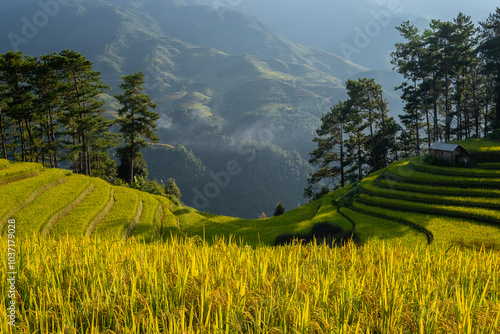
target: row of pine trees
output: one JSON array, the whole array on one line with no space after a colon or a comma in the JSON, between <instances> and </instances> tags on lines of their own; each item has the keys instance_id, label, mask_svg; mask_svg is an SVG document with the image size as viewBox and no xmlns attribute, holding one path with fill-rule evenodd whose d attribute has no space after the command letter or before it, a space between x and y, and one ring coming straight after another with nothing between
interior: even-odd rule
<instances>
[{"instance_id":1,"label":"row of pine trees","mask_svg":"<svg viewBox=\"0 0 500 334\"><path fill-rule=\"evenodd\" d=\"M310 162L317 167L317 172L311 173L303 196L312 197L319 194L318 185L326 182L325 187L341 187L361 179L369 173L376 171L399 159L419 155L434 142L466 139L472 137L500 137L500 7L477 28L472 22L471 18L460 13L452 22L431 21L429 28L422 32L408 21L397 28L406 42L396 44L392 57L393 68L404 76L405 81L395 89L401 91L404 107L399 123L388 115L387 102L384 98L381 86L372 79L347 80L346 86L349 98L337 104L321 117L321 126L314 141L318 145L310 154Z\"/></svg>"},{"instance_id":2,"label":"row of pine trees","mask_svg":"<svg viewBox=\"0 0 500 334\"><path fill-rule=\"evenodd\" d=\"M76 173L102 177L112 181L117 172L116 163L109 156L110 149L116 146L120 158L123 178L131 184L134 179L134 161L141 158L140 148L147 146L146 139L155 142L158 138L155 133L158 114L151 110L156 107L149 97L143 93L144 75L140 72L123 77L123 82L119 87L123 93L115 96L121 106L118 112L118 118L106 116L105 97L110 88L102 82L100 73L94 70L91 62L75 51L65 50L61 52L41 56L37 58L24 55L20 52L9 52L0 56L0 158L26 162L39 162L52 167L70 167ZM112 133L110 129L115 125L119 125L120 135Z\"/></svg>"},{"instance_id":3,"label":"row of pine trees","mask_svg":"<svg viewBox=\"0 0 500 334\"><path fill-rule=\"evenodd\" d=\"M402 97L405 102L404 114L401 121L409 133L409 137L414 143L414 154L420 154L420 146L425 142L428 146L437 141L461 140L473 136L478 137L491 135L498 125L494 123L500 118L500 8L485 21L481 23L479 28L475 26L470 17L461 13L451 22L432 20L427 30L421 32L407 21L397 28L406 42L396 44L396 50L393 54L392 63L397 71L407 80L398 87L402 92Z\"/></svg>"}]
</instances>

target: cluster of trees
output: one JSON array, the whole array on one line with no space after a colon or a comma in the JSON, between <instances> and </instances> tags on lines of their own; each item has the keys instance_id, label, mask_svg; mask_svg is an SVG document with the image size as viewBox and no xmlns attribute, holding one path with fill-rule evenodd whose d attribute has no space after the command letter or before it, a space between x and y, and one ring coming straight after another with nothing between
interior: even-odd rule
<instances>
[{"instance_id":1,"label":"cluster of trees","mask_svg":"<svg viewBox=\"0 0 500 334\"><path fill-rule=\"evenodd\" d=\"M451 22L432 21L429 28L422 33L408 21L397 27L406 41L395 45L392 62L398 72L406 79L396 90L401 90L405 106L399 124L388 115L387 102L383 99L381 86L372 79L349 80L346 85L349 99L338 103L328 113L323 115L321 127L316 131L318 136L314 140L318 146L310 154L310 163L319 167L316 172L311 173L304 193L305 197L321 196L331 188L342 187L386 166L393 161L410 156L420 155L423 148L437 141L461 140L471 137L500 136L500 7L477 29L468 16L460 14ZM327 181L322 190L317 189L317 185Z\"/></svg>"},{"instance_id":2,"label":"cluster of trees","mask_svg":"<svg viewBox=\"0 0 500 334\"><path fill-rule=\"evenodd\" d=\"M338 102L327 114L323 114L321 127L316 131L318 136L312 140L317 143L317 148L310 152L310 162L320 168L310 175L304 194L305 197L311 197L316 193L315 185L324 180L328 180L327 187L343 187L348 183L356 180L360 180L368 173L385 167L390 163L399 159L398 140L397 134L403 129L397 124L393 117L388 116L387 100L383 98L382 87L373 80L364 78L357 80L348 80L346 84L349 100Z\"/></svg>"},{"instance_id":3,"label":"cluster of trees","mask_svg":"<svg viewBox=\"0 0 500 334\"><path fill-rule=\"evenodd\" d=\"M397 71L407 80L397 88L401 90L405 106L401 121L405 127L407 142L414 154L419 155L422 146L429 146L436 141L462 140L471 137L494 135L500 124L500 7L485 22L481 22L479 28L475 26L470 17L461 13L451 22L432 20L428 29L421 32L408 21L397 27L406 42L395 44L396 50L392 55L392 63Z\"/></svg>"},{"instance_id":4,"label":"cluster of trees","mask_svg":"<svg viewBox=\"0 0 500 334\"><path fill-rule=\"evenodd\" d=\"M51 167L71 167L75 173L102 177L113 182L117 171L116 162L110 158L110 149L119 147L117 151L121 162L119 177L132 184L134 180L134 170L139 170L141 166L134 167L134 162L143 159L139 149L147 146L146 139L155 142L158 138L155 133L158 114L152 111L156 107L147 95L142 93L145 78L141 72L123 77L123 82L119 87L123 93L115 96L121 106L118 112L119 118L105 117L105 104L104 97L110 88L102 82L100 73L93 70L93 64L79 53L67 49L58 54L54 53L37 58L24 55L20 52L9 52L0 56L0 123L1 157L15 161L32 162L39 162ZM110 129L115 124L119 125L121 135L112 133Z\"/></svg>"}]
</instances>

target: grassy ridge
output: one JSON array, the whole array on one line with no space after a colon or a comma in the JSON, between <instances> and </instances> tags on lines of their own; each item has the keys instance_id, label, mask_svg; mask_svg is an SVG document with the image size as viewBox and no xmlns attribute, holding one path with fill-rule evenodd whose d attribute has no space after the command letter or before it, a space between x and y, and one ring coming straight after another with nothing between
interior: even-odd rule
<instances>
[{"instance_id":1,"label":"grassy ridge","mask_svg":"<svg viewBox=\"0 0 500 334\"><path fill-rule=\"evenodd\" d=\"M411 159L408 166L415 170L428 173L432 173L451 176L471 177L478 178L476 177L487 178L500 178L500 170L493 170L477 168L460 168L456 167L448 168L444 168L439 166L435 166L424 162L422 157L417 157Z\"/></svg>"},{"instance_id":2,"label":"grassy ridge","mask_svg":"<svg viewBox=\"0 0 500 334\"><path fill-rule=\"evenodd\" d=\"M30 236L34 233L39 233L41 229L52 216L69 205L91 184L90 179L80 175L71 175L65 182L46 191L37 196L35 200L13 216L18 222L18 236Z\"/></svg>"},{"instance_id":3,"label":"grassy ridge","mask_svg":"<svg viewBox=\"0 0 500 334\"><path fill-rule=\"evenodd\" d=\"M98 178L92 178L91 181L93 185L93 188L91 192L85 199L66 215L55 224L50 230L51 236L55 237L68 234L78 236L83 236L86 230L85 230L93 218L94 218L103 210L107 203L107 198L109 194L111 186L106 182Z\"/></svg>"},{"instance_id":4,"label":"grassy ridge","mask_svg":"<svg viewBox=\"0 0 500 334\"><path fill-rule=\"evenodd\" d=\"M397 182L398 181L382 178L378 178L373 182L378 186L387 189L406 191L416 194L416 193L431 194L436 194L446 196L450 195L457 196L471 196L487 198L487 197L496 199L500 198L500 189L463 188L425 185Z\"/></svg>"},{"instance_id":5,"label":"grassy ridge","mask_svg":"<svg viewBox=\"0 0 500 334\"><path fill-rule=\"evenodd\" d=\"M43 169L42 165L37 163L14 163L7 165L5 164L1 166L0 171L0 184L4 184L18 180L12 177L21 176L19 179L24 178L23 175L38 175Z\"/></svg>"},{"instance_id":6,"label":"grassy ridge","mask_svg":"<svg viewBox=\"0 0 500 334\"><path fill-rule=\"evenodd\" d=\"M133 220L136 215L140 205L140 198L137 191L129 188L121 187L113 187L114 191L114 205L107 215L97 225L93 232L94 233L102 236L111 238L112 240L121 239L125 230Z\"/></svg>"},{"instance_id":7,"label":"grassy ridge","mask_svg":"<svg viewBox=\"0 0 500 334\"><path fill-rule=\"evenodd\" d=\"M452 141L449 143L455 143L460 144L470 152L474 153L475 152L493 152L495 153L500 152L500 141L496 140L482 139L470 138L465 140L459 141Z\"/></svg>"},{"instance_id":8,"label":"grassy ridge","mask_svg":"<svg viewBox=\"0 0 500 334\"><path fill-rule=\"evenodd\" d=\"M152 195L145 193L141 192L139 195L143 205L141 217L137 223L134 227L129 236L132 235L135 237L139 237L142 239L153 240L157 236L158 228L159 221L157 220L161 217L157 217L158 210L160 209L160 202Z\"/></svg>"},{"instance_id":9,"label":"grassy ridge","mask_svg":"<svg viewBox=\"0 0 500 334\"><path fill-rule=\"evenodd\" d=\"M469 206L487 207L496 209L500 209L500 198L469 197L463 196L436 195L428 194L424 192L406 191L397 190L384 188L377 186L372 176L362 181L361 187L365 193L381 197L397 199L402 199L432 204L448 204L460 206L466 205Z\"/></svg>"},{"instance_id":10,"label":"grassy ridge","mask_svg":"<svg viewBox=\"0 0 500 334\"><path fill-rule=\"evenodd\" d=\"M416 247L425 245L428 241L425 234L407 225L402 224L389 219L379 218L372 215L362 213L346 208L341 208L341 213L356 223L356 228L355 229L362 242L384 242L387 244L411 246Z\"/></svg>"},{"instance_id":11,"label":"grassy ridge","mask_svg":"<svg viewBox=\"0 0 500 334\"><path fill-rule=\"evenodd\" d=\"M400 210L410 212L420 212L462 218L470 219L489 223L497 225L500 225L500 211L491 209L463 206L459 206L443 205L438 203L430 204L391 198L387 198L378 196L374 196L366 194L360 194L359 199L362 203L388 208L397 208Z\"/></svg>"},{"instance_id":12,"label":"grassy ridge","mask_svg":"<svg viewBox=\"0 0 500 334\"><path fill-rule=\"evenodd\" d=\"M3 164L0 169L0 182L3 182L4 179L8 179L13 176L20 175L32 172L39 172L43 170L42 165L36 163L30 162L22 162L24 163L19 163Z\"/></svg>"},{"instance_id":13,"label":"grassy ridge","mask_svg":"<svg viewBox=\"0 0 500 334\"><path fill-rule=\"evenodd\" d=\"M35 235L35 240L17 243L17 332L70 333L330 333L496 333L500 327L500 295L497 291L500 283L500 231L499 188L495 188L500 179L489 177L490 187L486 188L486 177L438 175L433 166L417 171L407 166L413 161L397 162L385 170L372 174L358 185L344 188L277 217L254 220L212 215L174 204L164 197L151 195L128 188L112 186L100 180L55 170L40 170L40 175L11 182L0 187L0 193L8 199L15 209L3 209L3 216L14 210L18 237ZM325 221L355 230L364 245L333 248L318 245L270 247L277 236L284 233L309 234L314 224ZM35 234L51 217L58 217L49 233L56 238L41 238ZM6 261L0 261L0 289L7 291ZM12 333L3 311L0 315L0 333ZM0 250L7 254L7 239L0 236ZM83 231L88 231L94 222L95 226L91 238L82 238ZM0 302L0 308L8 308L4 297ZM167 242L152 242L162 235ZM133 236L126 241L122 242L127 231ZM395 177L391 180L384 177L390 173ZM59 238L64 233L70 234L69 238ZM445 179L446 188L439 180Z\"/></svg>"},{"instance_id":14,"label":"grassy ridge","mask_svg":"<svg viewBox=\"0 0 500 334\"><path fill-rule=\"evenodd\" d=\"M445 168L427 164L420 158L400 161L383 170L368 176L357 187L347 187L277 217L253 220L213 215L182 206L175 206L167 198L144 193L128 188L111 186L97 179L90 179L94 188L80 203L71 202L70 197L60 196L56 207L42 208L42 217L48 209L56 220L50 230L51 236L92 234L116 239L132 237L149 242L172 234L187 237L197 236L211 242L220 236L231 237L250 245L272 245L280 234L308 234L316 223L327 222L340 226L346 230L355 230L363 240L387 240L391 234L398 242L403 236L403 243L418 243L421 238L446 242L453 242L468 234L465 230L475 231L474 238L467 237L466 243L480 245L480 240L500 248L500 238L496 245L491 241L497 237L497 227L476 223L478 221L492 225L500 225L500 181L499 172L495 170L466 168ZM34 212L29 203L41 206L41 201L51 196L49 190L42 187L42 175L56 179L54 172L41 168L41 175L10 183L0 187L0 191L14 192L12 204L23 203L19 209L0 212L5 216L15 211L19 220L28 219ZM10 164L3 162L0 169L5 175L40 168L35 165ZM31 179L36 186L31 184L29 201L18 193L23 190L16 185L28 186ZM73 180L74 189L83 186L67 173L66 182ZM478 230L483 229L489 233L483 233Z\"/></svg>"},{"instance_id":15,"label":"grassy ridge","mask_svg":"<svg viewBox=\"0 0 500 334\"><path fill-rule=\"evenodd\" d=\"M210 241L216 237L222 235L227 237L231 235L237 240L241 240L251 245L262 244L270 245L274 244L276 236L286 233L297 234L302 234L309 233L315 223L326 221L343 227L348 230L352 229L352 225L348 220L338 213L334 201L347 190L340 190L308 204L287 212L280 216L256 220L249 220L229 217L219 216L203 213L190 208L179 208L173 212L179 220L181 230L188 235L195 235L204 236L206 240Z\"/></svg>"},{"instance_id":16,"label":"grassy ridge","mask_svg":"<svg viewBox=\"0 0 500 334\"><path fill-rule=\"evenodd\" d=\"M0 232L2 232L7 220L20 210L30 203L41 193L65 181L65 176L67 176L69 172L59 169L47 170L41 175L27 179L25 179L0 186L0 197L2 200L2 206L0 206Z\"/></svg>"},{"instance_id":17,"label":"grassy ridge","mask_svg":"<svg viewBox=\"0 0 500 334\"><path fill-rule=\"evenodd\" d=\"M451 244L456 243L479 247L483 244L493 248L500 249L500 228L483 223L475 223L468 220L451 217L447 217L423 213L412 212L410 215L408 212L398 210L397 206L391 209L366 204L358 202L354 202L353 207L359 211L372 216L417 225L428 231L432 234L432 240L437 243Z\"/></svg>"},{"instance_id":18,"label":"grassy ridge","mask_svg":"<svg viewBox=\"0 0 500 334\"><path fill-rule=\"evenodd\" d=\"M158 215L162 218L157 227L160 234L164 237L169 237L172 235L184 235L180 228L179 221L176 215L171 211L175 209L175 205L167 199L163 197L156 197L160 203L162 212L159 212Z\"/></svg>"},{"instance_id":19,"label":"grassy ridge","mask_svg":"<svg viewBox=\"0 0 500 334\"><path fill-rule=\"evenodd\" d=\"M440 174L417 171L409 167L409 161L403 161L397 163L389 169L385 171L384 176L399 182L406 182L425 185L444 186L446 187L453 186L465 188L485 188L500 189L500 178L468 177L444 175L438 175ZM441 168L442 171L445 168Z\"/></svg>"}]
</instances>

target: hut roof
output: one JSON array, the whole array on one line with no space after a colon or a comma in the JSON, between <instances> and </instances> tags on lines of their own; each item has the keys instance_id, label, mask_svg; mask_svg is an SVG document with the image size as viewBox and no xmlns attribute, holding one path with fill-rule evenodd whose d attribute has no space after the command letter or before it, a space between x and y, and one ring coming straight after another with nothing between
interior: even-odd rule
<instances>
[{"instance_id":1,"label":"hut roof","mask_svg":"<svg viewBox=\"0 0 500 334\"><path fill-rule=\"evenodd\" d=\"M438 142L435 142L430 148L430 150L434 150L443 151L454 152L458 147L462 147L461 146L460 144L450 144Z\"/></svg>"}]
</instances>

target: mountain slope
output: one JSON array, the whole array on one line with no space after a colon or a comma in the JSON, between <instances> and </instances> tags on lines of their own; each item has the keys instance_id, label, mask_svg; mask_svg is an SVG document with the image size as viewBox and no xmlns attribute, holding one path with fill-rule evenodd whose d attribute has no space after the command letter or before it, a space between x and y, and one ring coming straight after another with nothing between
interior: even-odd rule
<instances>
[{"instance_id":1,"label":"mountain slope","mask_svg":"<svg viewBox=\"0 0 500 334\"><path fill-rule=\"evenodd\" d=\"M322 114L338 101L346 98L344 80L366 69L330 53L301 46L286 40L254 18L232 11L226 11L222 21L213 8L190 5L183 1L123 1L71 0L68 4L48 9L35 1L25 1L10 5L0 15L1 29L12 33L0 36L0 53L17 47L27 54L35 56L65 49L72 49L85 55L102 74L103 80L112 87L111 94L115 93L123 75L143 70L147 78L146 91L157 103L160 116L159 133L162 143L185 147L201 160L209 173L220 173L229 161L238 161L244 170L239 180L224 190L204 209L214 213L222 213L253 218L264 212L271 214L277 202L281 201L289 208L303 202L302 191L311 168L307 162L308 156L314 145L312 141ZM174 172L175 161L168 160L160 165L158 156L146 155L147 162L156 172L150 175L159 179L177 178L187 204L194 205L195 194L190 176L186 173ZM238 207L231 204L236 185L251 198L245 206ZM31 35L26 35L30 24L44 15L48 18L46 24L38 24ZM279 170L282 176L274 177L265 171ZM9 39L13 34L21 37L13 45ZM257 159L248 160L255 152Z\"/></svg>"}]
</instances>

